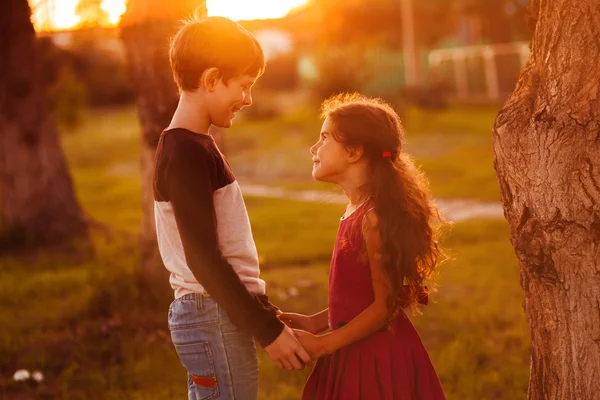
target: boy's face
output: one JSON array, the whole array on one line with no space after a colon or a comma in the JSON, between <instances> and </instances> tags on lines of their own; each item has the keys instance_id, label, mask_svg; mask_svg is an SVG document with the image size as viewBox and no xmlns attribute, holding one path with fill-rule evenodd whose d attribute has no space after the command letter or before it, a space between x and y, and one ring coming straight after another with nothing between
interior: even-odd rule
<instances>
[{"instance_id":1,"label":"boy's face","mask_svg":"<svg viewBox=\"0 0 600 400\"><path fill-rule=\"evenodd\" d=\"M252 104L251 89L257 78L257 76L243 75L238 77L230 78L226 85L221 78L217 80L213 90L209 93L209 98L207 102L211 123L216 126L226 128L231 127L236 112L243 108Z\"/></svg>"}]
</instances>

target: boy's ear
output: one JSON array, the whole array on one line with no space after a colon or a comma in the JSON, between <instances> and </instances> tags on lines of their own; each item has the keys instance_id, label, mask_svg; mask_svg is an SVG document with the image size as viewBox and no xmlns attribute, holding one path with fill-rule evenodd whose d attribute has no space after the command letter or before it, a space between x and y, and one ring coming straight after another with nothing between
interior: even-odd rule
<instances>
[{"instance_id":1,"label":"boy's ear","mask_svg":"<svg viewBox=\"0 0 600 400\"><path fill-rule=\"evenodd\" d=\"M346 149L348 154L348 162L353 163L357 162L362 159L362 158L364 154L364 148L361 144L360 146L353 147L349 147Z\"/></svg>"},{"instance_id":2,"label":"boy's ear","mask_svg":"<svg viewBox=\"0 0 600 400\"><path fill-rule=\"evenodd\" d=\"M210 69L205 70L202 76L202 85L210 92L214 91L218 81L221 77L219 69L215 67L208 68Z\"/></svg>"}]
</instances>

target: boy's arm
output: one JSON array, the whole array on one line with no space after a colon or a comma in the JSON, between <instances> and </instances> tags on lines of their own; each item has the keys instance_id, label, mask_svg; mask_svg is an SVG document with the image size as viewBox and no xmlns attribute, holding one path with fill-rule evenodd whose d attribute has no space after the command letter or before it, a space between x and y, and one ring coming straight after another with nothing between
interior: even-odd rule
<instances>
[{"instance_id":1,"label":"boy's arm","mask_svg":"<svg viewBox=\"0 0 600 400\"><path fill-rule=\"evenodd\" d=\"M169 164L167 183L170 198L188 266L196 278L206 290L227 313L235 325L257 337L262 346L266 347L277 338L285 326L276 316L276 312L263 304L258 296L250 294L231 265L222 256L217 239L216 220L212 186L205 159L201 157L202 149L197 149L194 143L188 143L178 151Z\"/></svg>"},{"instance_id":2,"label":"boy's arm","mask_svg":"<svg viewBox=\"0 0 600 400\"><path fill-rule=\"evenodd\" d=\"M272 310L276 312L280 312L280 308L272 303L271 302L266 294L265 295L261 295L257 296L265 308Z\"/></svg>"}]
</instances>

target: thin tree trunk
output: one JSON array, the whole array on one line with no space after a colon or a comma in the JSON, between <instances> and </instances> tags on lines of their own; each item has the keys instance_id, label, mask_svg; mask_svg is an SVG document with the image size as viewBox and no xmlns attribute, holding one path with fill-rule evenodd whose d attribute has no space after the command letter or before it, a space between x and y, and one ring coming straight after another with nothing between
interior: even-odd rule
<instances>
[{"instance_id":1,"label":"thin tree trunk","mask_svg":"<svg viewBox=\"0 0 600 400\"><path fill-rule=\"evenodd\" d=\"M152 177L154 155L160 134L169 124L178 102L178 94L170 69L168 57L169 41L180 26L180 20L190 17L194 12L201 15L206 15L205 1L187 1L167 2L160 0L128 0L127 10L121 22L122 36L125 45L132 78L137 97L137 107L142 129L142 154L141 158L142 174L143 216L141 235L141 258L137 274L146 287L152 288L167 284L167 271L163 268L158 249L154 222Z\"/></svg>"},{"instance_id":2,"label":"thin tree trunk","mask_svg":"<svg viewBox=\"0 0 600 400\"><path fill-rule=\"evenodd\" d=\"M68 242L77 237L87 238L87 223L73 192L72 181L58 139L53 119L47 106L40 74L40 60L37 53L35 32L30 19L30 8L27 0L3 0L0 4L0 225L5 247L13 245L56 245Z\"/></svg>"},{"instance_id":3,"label":"thin tree trunk","mask_svg":"<svg viewBox=\"0 0 600 400\"><path fill-rule=\"evenodd\" d=\"M600 2L595 0L534 1L534 16L537 20L530 58L523 69L515 91L499 114L494 127L495 164L506 216L510 225L511 239L521 266L521 284L525 293L524 307L530 328L532 347L529 392L529 399L576 400L600 400L600 59Z\"/></svg>"}]
</instances>

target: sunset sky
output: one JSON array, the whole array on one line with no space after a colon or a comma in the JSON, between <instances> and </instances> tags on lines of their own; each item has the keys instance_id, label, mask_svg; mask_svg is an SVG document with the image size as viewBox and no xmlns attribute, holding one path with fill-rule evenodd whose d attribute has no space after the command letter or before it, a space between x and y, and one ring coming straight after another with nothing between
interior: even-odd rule
<instances>
[{"instance_id":1,"label":"sunset sky","mask_svg":"<svg viewBox=\"0 0 600 400\"><path fill-rule=\"evenodd\" d=\"M207 0L208 15L217 15L229 17L235 20L247 19L279 18L284 16L293 8L304 4L308 0ZM78 26L79 18L74 11L79 0L30 0L34 13L34 23L37 29L70 29ZM102 7L108 14L111 24L116 24L124 11L126 0L103 0ZM50 26L46 26L45 21L50 20Z\"/></svg>"}]
</instances>

